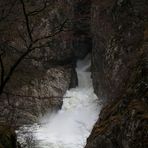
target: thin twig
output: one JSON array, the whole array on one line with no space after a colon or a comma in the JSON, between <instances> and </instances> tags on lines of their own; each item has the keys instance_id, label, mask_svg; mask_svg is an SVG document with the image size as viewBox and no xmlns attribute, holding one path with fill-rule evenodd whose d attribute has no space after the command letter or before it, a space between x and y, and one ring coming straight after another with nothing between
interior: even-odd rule
<instances>
[{"instance_id":1,"label":"thin twig","mask_svg":"<svg viewBox=\"0 0 148 148\"><path fill-rule=\"evenodd\" d=\"M2 58L2 55L0 55L0 60L1 72L1 86L3 84L4 78L4 66Z\"/></svg>"},{"instance_id":2,"label":"thin twig","mask_svg":"<svg viewBox=\"0 0 148 148\"><path fill-rule=\"evenodd\" d=\"M27 30L30 40L33 41L33 40L30 27L29 18L27 14L25 4L23 0L20 0L21 4L22 4L23 12L25 17Z\"/></svg>"},{"instance_id":3,"label":"thin twig","mask_svg":"<svg viewBox=\"0 0 148 148\"><path fill-rule=\"evenodd\" d=\"M57 31L52 34L50 34L46 36L41 37L33 41L33 43L36 43L43 40L51 38L55 36L61 32L62 32L64 27L67 22L68 19L66 19L60 26Z\"/></svg>"}]
</instances>

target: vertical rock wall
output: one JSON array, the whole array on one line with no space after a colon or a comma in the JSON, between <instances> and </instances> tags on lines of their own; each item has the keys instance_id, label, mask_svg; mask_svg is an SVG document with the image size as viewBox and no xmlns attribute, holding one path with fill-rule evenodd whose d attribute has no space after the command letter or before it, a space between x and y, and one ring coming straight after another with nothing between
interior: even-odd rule
<instances>
[{"instance_id":1,"label":"vertical rock wall","mask_svg":"<svg viewBox=\"0 0 148 148\"><path fill-rule=\"evenodd\" d=\"M11 82L7 87L8 92L13 88L12 94L17 92L18 96L4 96L7 99L1 98L0 105L1 116L4 117L16 109L17 114L13 115L14 120L23 123L27 121L35 122L41 111L43 114L52 106L62 106L61 100L57 99L49 98L49 96L62 96L69 87L73 87L77 85L77 80L74 68L76 60L84 57L88 52L92 51L92 77L95 92L101 100L105 102L99 118L87 142L86 148L146 148L148 143L147 141L148 137L147 120L148 112L147 89L147 68L146 63L147 59L148 39L148 0L57 0L55 1L48 1L51 7L41 14L36 17L31 21L37 30L33 36L45 35L49 31L54 31L54 28L68 18L68 22L66 25L65 31L50 40L49 47L38 50L31 54L36 57L32 60L25 59L18 68ZM19 32L26 36L25 27L20 23L16 21L4 23L0 23L1 35L0 43L8 39L11 46L18 50L23 49L23 42L20 37ZM11 14L10 21L17 17L22 23L23 15L18 2ZM38 8L41 4L41 0L29 2L25 1L29 11L33 7ZM18 55L12 54L8 51L6 58L7 67L13 62ZM27 109L22 111L22 103ZM18 95L25 96L35 96L25 98Z\"/></svg>"},{"instance_id":2,"label":"vertical rock wall","mask_svg":"<svg viewBox=\"0 0 148 148\"><path fill-rule=\"evenodd\" d=\"M146 148L148 145L148 130L147 125L148 121L147 117L148 113L147 88L147 66L146 66L148 55L148 38L147 34L148 24L148 1L144 0L96 0L92 0L92 36L93 40L92 55L92 73L93 81L95 92L100 99L104 100L105 104L100 114L99 120L97 122L87 142L86 148Z\"/></svg>"}]
</instances>

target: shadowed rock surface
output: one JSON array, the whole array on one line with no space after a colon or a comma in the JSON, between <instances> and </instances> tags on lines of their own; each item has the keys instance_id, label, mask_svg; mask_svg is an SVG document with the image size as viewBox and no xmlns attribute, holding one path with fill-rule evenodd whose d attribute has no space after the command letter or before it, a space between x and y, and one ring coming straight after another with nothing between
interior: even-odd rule
<instances>
[{"instance_id":1,"label":"shadowed rock surface","mask_svg":"<svg viewBox=\"0 0 148 148\"><path fill-rule=\"evenodd\" d=\"M99 120L97 122L89 138L88 137L86 148L144 148L148 147L148 129L147 125L148 121L147 115L148 117L147 84L147 68L146 64L148 56L147 53L148 45L147 47L148 41L147 31L148 27L148 2L145 0L124 0L120 1L110 0L99 1L92 0L92 31L93 37L92 60L92 74L94 87L95 91L99 98L103 100L105 104L100 114Z\"/></svg>"},{"instance_id":2,"label":"shadowed rock surface","mask_svg":"<svg viewBox=\"0 0 148 148\"><path fill-rule=\"evenodd\" d=\"M68 22L66 25L66 31L62 32L55 37L49 40L49 47L39 49L34 52L23 61L14 74L11 82L7 85L6 92L1 98L0 103L0 120L5 121L7 118L9 122L14 124L33 123L37 121L38 117L48 111L48 109L59 109L62 104L62 97L68 88L77 87L77 78L75 70L76 61L85 57L88 52L92 52L92 75L94 90L98 97L104 102L104 106L89 138L88 137L86 148L148 148L148 106L147 81L148 37L148 0L74 0L66 0L56 1L49 1L49 6L46 11L34 17L31 22L36 31L33 36L45 35L48 32L53 32L56 26L68 18ZM0 40L0 47L2 47L4 41L8 41L7 53L5 59L6 70L18 56L16 50L23 51L25 45L20 35L20 31L25 37L26 33L26 29L24 26L22 12L18 4L16 4L7 22L0 23L0 33L2 37ZM41 0L34 0L31 2L25 1L29 11L41 5ZM1 5L6 1L0 1ZM14 21L15 17L20 21Z\"/></svg>"},{"instance_id":3,"label":"shadowed rock surface","mask_svg":"<svg viewBox=\"0 0 148 148\"><path fill-rule=\"evenodd\" d=\"M16 135L14 129L13 129L5 124L6 125L0 125L0 148L20 148L19 144L16 142Z\"/></svg>"},{"instance_id":4,"label":"shadowed rock surface","mask_svg":"<svg viewBox=\"0 0 148 148\"><path fill-rule=\"evenodd\" d=\"M62 31L56 36L48 40L48 46L46 47L40 48L34 51L22 61L20 65L19 65L5 89L5 93L1 96L0 103L0 112L1 110L0 120L4 121L6 120L10 122L10 124L16 124L31 123L36 122L39 116L42 115L49 110L57 110L61 108L62 102L62 98L65 93L67 89L77 86L77 76L75 70L76 61L78 58L82 58L86 56L90 49L89 46L87 49L83 48L87 41L82 43L77 43L77 47L83 44L80 50L72 46L76 44L77 37L73 37L75 36L72 23L75 14L74 9L75 9L74 2L64 1L47 1L46 8L42 11L36 15L29 17L31 24L29 25L33 26L33 34L32 34L34 38L45 36L49 33L54 32L56 27L61 25L65 19L69 19L65 25L64 29L69 31ZM4 12L7 14L8 9L13 5L11 12L8 16L6 20L0 22L0 26L2 37L0 40L0 47L5 50L4 62L5 68L5 72L7 73L10 67L23 52L26 47L26 42L29 42L27 36L27 30L24 18L20 1L10 0L5 1L1 1L0 4L5 7L1 7L0 12ZM34 10L37 10L45 5L42 0L34 0L32 1L24 1L26 9L28 13Z\"/></svg>"}]
</instances>

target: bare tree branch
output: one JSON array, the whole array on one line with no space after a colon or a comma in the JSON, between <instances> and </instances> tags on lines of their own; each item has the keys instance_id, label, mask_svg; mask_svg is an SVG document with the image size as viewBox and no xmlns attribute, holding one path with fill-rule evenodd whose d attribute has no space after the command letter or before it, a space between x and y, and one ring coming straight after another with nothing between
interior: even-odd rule
<instances>
[{"instance_id":1,"label":"bare tree branch","mask_svg":"<svg viewBox=\"0 0 148 148\"><path fill-rule=\"evenodd\" d=\"M24 16L25 17L27 30L30 40L33 41L32 34L31 35L31 30L29 22L29 18L27 14L25 4L23 0L20 0L20 1L22 5Z\"/></svg>"},{"instance_id":2,"label":"bare tree branch","mask_svg":"<svg viewBox=\"0 0 148 148\"><path fill-rule=\"evenodd\" d=\"M17 67L24 58L24 57L30 53L33 49L31 49L32 45L33 44L31 44L25 53L21 55L18 59L12 66L10 69L10 70L7 75L3 82L3 83L0 87L0 95L2 93L5 86L11 77Z\"/></svg>"},{"instance_id":3,"label":"bare tree branch","mask_svg":"<svg viewBox=\"0 0 148 148\"><path fill-rule=\"evenodd\" d=\"M1 72L1 86L3 84L4 78L4 66L2 58L2 55L0 55L0 60Z\"/></svg>"},{"instance_id":4,"label":"bare tree branch","mask_svg":"<svg viewBox=\"0 0 148 148\"><path fill-rule=\"evenodd\" d=\"M19 0L21 5L22 5L22 10L24 15L26 30L27 28L27 34L28 39L22 36L20 32L18 32L21 38L25 43L26 47L26 51L22 52L18 59L14 62L10 68L10 69L7 74L7 75L4 76L4 67L3 62L1 57L0 56L1 73L1 80L0 91L0 95L2 94L6 85L11 78L13 74L18 66L26 57L27 56L33 51L39 48L47 47L48 45L49 39L54 37L60 33L60 32L64 31L65 24L66 24L68 19L65 19L63 23L61 23L55 32L50 34L49 35L40 37L36 39L33 39L33 31L30 26L31 26L31 24L29 18L29 14L27 14L26 6L25 5L24 0ZM35 10L33 14L38 13L42 11L46 8L46 2L45 0L45 5L42 9L38 10ZM26 42L29 40L29 43Z\"/></svg>"},{"instance_id":5,"label":"bare tree branch","mask_svg":"<svg viewBox=\"0 0 148 148\"><path fill-rule=\"evenodd\" d=\"M65 20L60 26L57 31L52 34L50 34L46 36L41 37L33 41L33 43L36 43L46 39L51 38L55 36L61 32L62 32L65 25L66 24L68 19L65 19Z\"/></svg>"}]
</instances>

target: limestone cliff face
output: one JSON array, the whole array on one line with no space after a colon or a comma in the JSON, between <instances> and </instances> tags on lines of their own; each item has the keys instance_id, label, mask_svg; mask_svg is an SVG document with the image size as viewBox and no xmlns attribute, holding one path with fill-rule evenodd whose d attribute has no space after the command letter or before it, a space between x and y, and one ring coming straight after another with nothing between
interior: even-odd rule
<instances>
[{"instance_id":1,"label":"limestone cliff face","mask_svg":"<svg viewBox=\"0 0 148 148\"><path fill-rule=\"evenodd\" d=\"M147 34L148 10L148 2L144 0L120 0L103 0L105 1L97 0L99 1L92 0L92 36L93 40L92 55L92 75L95 92L101 100L102 99L105 103L105 104L100 114L99 120L97 122L87 142L86 148L146 148L148 145L148 135L147 120L148 111L147 92L146 67L147 51L148 47L147 44L148 38Z\"/></svg>"}]
</instances>

